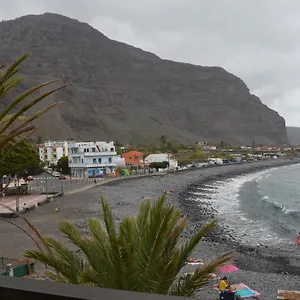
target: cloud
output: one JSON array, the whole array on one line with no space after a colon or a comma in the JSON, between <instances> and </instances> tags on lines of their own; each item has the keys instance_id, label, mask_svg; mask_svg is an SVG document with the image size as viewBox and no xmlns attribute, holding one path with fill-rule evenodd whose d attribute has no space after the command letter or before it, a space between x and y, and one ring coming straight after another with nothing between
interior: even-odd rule
<instances>
[{"instance_id":1,"label":"cloud","mask_svg":"<svg viewBox=\"0 0 300 300\"><path fill-rule=\"evenodd\" d=\"M300 126L300 119L297 114L300 110L300 90L299 86L300 70L300 41L297 37L300 32L300 19L298 15L300 8L300 0L288 0L288 6L286 0L254 0L250 1L232 0L142 0L113 0L109 1L101 0L78 1L70 0L59 1L31 0L0 0L1 7L0 19L11 19L27 14L35 14L47 12L56 12L87 22L110 38L125 42L152 52L163 58L203 65L221 66L244 80L251 91L260 97L262 101L285 117L288 125Z\"/></svg>"}]
</instances>

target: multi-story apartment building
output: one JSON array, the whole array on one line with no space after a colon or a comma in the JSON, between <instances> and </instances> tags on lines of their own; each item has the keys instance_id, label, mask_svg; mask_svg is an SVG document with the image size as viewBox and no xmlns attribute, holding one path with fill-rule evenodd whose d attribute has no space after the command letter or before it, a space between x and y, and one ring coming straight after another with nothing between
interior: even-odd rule
<instances>
[{"instance_id":1,"label":"multi-story apartment building","mask_svg":"<svg viewBox=\"0 0 300 300\"><path fill-rule=\"evenodd\" d=\"M115 147L113 142L109 142L100 141L96 142L74 142L68 144L68 151L69 165L71 172L71 177L101 177L110 174L114 174L118 162L120 158L117 155Z\"/></svg>"},{"instance_id":2,"label":"multi-story apartment building","mask_svg":"<svg viewBox=\"0 0 300 300\"><path fill-rule=\"evenodd\" d=\"M40 160L48 164L48 165L53 164L57 164L58 160L62 157L68 155L68 142L66 141L48 141L43 144L39 146L39 154Z\"/></svg>"}]
</instances>

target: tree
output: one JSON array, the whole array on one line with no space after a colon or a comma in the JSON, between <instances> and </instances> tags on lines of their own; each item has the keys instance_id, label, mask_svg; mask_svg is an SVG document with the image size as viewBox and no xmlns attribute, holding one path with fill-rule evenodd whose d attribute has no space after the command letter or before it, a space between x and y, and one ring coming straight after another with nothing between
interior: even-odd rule
<instances>
[{"instance_id":1,"label":"tree","mask_svg":"<svg viewBox=\"0 0 300 300\"><path fill-rule=\"evenodd\" d=\"M51 95L69 84L62 85L47 92L42 92L42 89L56 82L55 80L46 82L31 88L23 92L10 101L9 98L14 89L17 89L19 85L23 83L24 78L15 76L21 69L20 65L28 56L28 54L24 54L9 66L4 65L0 66L0 100L5 99L8 103L0 114L0 150L3 150L7 147L11 149L24 139L29 137L37 128L37 126L32 124L32 122L44 114L49 110L55 107L58 103L54 103L43 109L33 114L30 114L30 109L50 95ZM9 155L10 151L1 151L0 156L0 165L7 161L7 155ZM1 175L0 180L0 190L3 191L3 178ZM23 117L25 113L27 117Z\"/></svg>"},{"instance_id":2,"label":"tree","mask_svg":"<svg viewBox=\"0 0 300 300\"><path fill-rule=\"evenodd\" d=\"M195 160L203 160L207 158L207 157L203 152L198 146L194 146L192 149L192 156L191 154L190 159Z\"/></svg>"},{"instance_id":3,"label":"tree","mask_svg":"<svg viewBox=\"0 0 300 300\"><path fill-rule=\"evenodd\" d=\"M160 169L164 169L168 167L169 166L169 162L165 161L163 162L154 162L150 163L149 167L153 169L156 169L158 171Z\"/></svg>"},{"instance_id":4,"label":"tree","mask_svg":"<svg viewBox=\"0 0 300 300\"><path fill-rule=\"evenodd\" d=\"M163 135L160 137L160 141L163 145L167 143L167 139L165 135Z\"/></svg>"},{"instance_id":5,"label":"tree","mask_svg":"<svg viewBox=\"0 0 300 300\"><path fill-rule=\"evenodd\" d=\"M56 82L54 79L53 81L49 81L33 87L25 91L10 101L8 103L0 114L0 149L6 146L11 141L17 142L21 139L23 139L33 133L37 128L32 122L57 105L57 102L31 115L24 117L24 113L29 112L29 110L48 96L65 87L67 84L62 85L47 92L43 93L42 89ZM24 54L12 64L10 66L0 65L0 99L8 99L11 92L19 86L24 80L24 78L15 76L21 69L20 65L28 56L28 54ZM0 158L0 162L3 156Z\"/></svg>"},{"instance_id":6,"label":"tree","mask_svg":"<svg viewBox=\"0 0 300 300\"><path fill-rule=\"evenodd\" d=\"M30 172L30 170L40 170L41 165L38 152L36 148L28 142L24 141L20 141L18 144L14 145L14 143L10 143L4 148L0 149L0 156L2 156L2 153L5 153L4 159L2 161L0 165L0 175L8 175L23 174L27 173L31 175L35 175Z\"/></svg>"},{"instance_id":7,"label":"tree","mask_svg":"<svg viewBox=\"0 0 300 300\"><path fill-rule=\"evenodd\" d=\"M68 163L68 157L66 156L64 156L60 158L57 163L57 170L63 174L66 175L70 175L70 169L68 165L69 161Z\"/></svg>"},{"instance_id":8,"label":"tree","mask_svg":"<svg viewBox=\"0 0 300 300\"><path fill-rule=\"evenodd\" d=\"M167 139L165 135L162 135L160 138L160 147L159 147L162 152L165 152L166 151L166 147Z\"/></svg>"},{"instance_id":9,"label":"tree","mask_svg":"<svg viewBox=\"0 0 300 300\"><path fill-rule=\"evenodd\" d=\"M119 225L118 231L112 215L112 211L105 200L101 199L104 221L104 229L100 219L92 218L88 220L89 236L82 235L74 225L66 221L60 222L59 229L68 239L72 246L50 237L40 237L43 247L43 251L25 251L25 257L35 259L55 269L46 273L49 278L58 282L116 289L120 289L140 292L186 296L193 296L196 290L208 282L208 277L215 269L233 258L233 253L227 253L204 265L199 266L191 276L187 276L181 281L179 274L197 245L208 232L216 226L216 221L207 224L181 245L180 240L181 235L188 225L188 221L179 209L166 203L166 197L162 196L154 203L149 200L141 203L137 217L126 217ZM74 252L74 245L79 251Z\"/></svg>"},{"instance_id":10,"label":"tree","mask_svg":"<svg viewBox=\"0 0 300 300\"><path fill-rule=\"evenodd\" d=\"M42 164L40 161L38 152L36 148L32 145L24 140L16 144L9 142L4 148L0 148L0 157L4 157L3 158L0 165L0 178L2 179L4 175L12 175L10 176L16 175L26 177L29 175L36 175L42 171ZM4 190L3 189L2 183L0 189L0 191ZM8 181L7 185L10 183Z\"/></svg>"}]
</instances>

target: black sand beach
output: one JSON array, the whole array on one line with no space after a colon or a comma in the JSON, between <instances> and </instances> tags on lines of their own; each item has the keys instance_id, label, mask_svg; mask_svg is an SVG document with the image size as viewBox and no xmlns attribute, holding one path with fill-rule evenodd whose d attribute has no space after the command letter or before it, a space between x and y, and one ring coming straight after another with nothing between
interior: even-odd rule
<instances>
[{"instance_id":1,"label":"black sand beach","mask_svg":"<svg viewBox=\"0 0 300 300\"><path fill-rule=\"evenodd\" d=\"M164 190L170 189L174 192L168 194L168 200L181 208L189 216L191 221L189 229L192 233L200 224L214 217L214 212L209 206L199 207L197 203L187 200L188 194L192 186L200 186L205 183L217 180L221 180L249 172L255 172L267 168L299 162L295 160L291 161L270 160L246 164L241 164L203 169L183 171L166 175L120 180L108 183L102 186L84 192L58 198L51 203L43 205L36 210L28 213L27 216L43 234L61 238L57 228L57 223L62 219L66 219L77 224L84 233L86 229L86 218L91 217L101 217L99 198L102 194L109 202L116 218L120 220L127 215L133 215L137 212L139 203L145 198L156 198L162 194ZM219 224L215 231L201 243L193 258L199 258L203 260L213 259L217 255L229 251L236 251L236 265L242 270L228 275L229 282L242 282L261 293L260 299L276 299L276 289L299 289L300 263L300 252L286 252L279 249L260 247L256 245L242 246L232 240L230 228L224 228L223 224ZM33 242L18 229L1 220L0 233L0 256L20 258L24 250L34 248ZM210 284L200 292L199 298L209 300L218 298L217 292L213 291ZM23 225L22 220L17 220L17 224Z\"/></svg>"}]
</instances>

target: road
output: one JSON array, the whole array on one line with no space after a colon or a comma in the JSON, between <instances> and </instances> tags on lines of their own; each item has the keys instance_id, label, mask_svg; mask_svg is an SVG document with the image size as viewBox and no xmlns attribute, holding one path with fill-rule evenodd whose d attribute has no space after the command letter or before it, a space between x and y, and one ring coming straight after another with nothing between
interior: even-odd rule
<instances>
[{"instance_id":1,"label":"road","mask_svg":"<svg viewBox=\"0 0 300 300\"><path fill-rule=\"evenodd\" d=\"M76 190L92 184L93 183L93 179L74 179L70 180L68 176L67 179L61 180L52 176L53 175L46 173L44 173L37 176L34 176L34 180L30 181L29 182L29 187L33 193L39 194L43 192L54 193L62 192L67 193L72 190L77 189Z\"/></svg>"}]
</instances>

